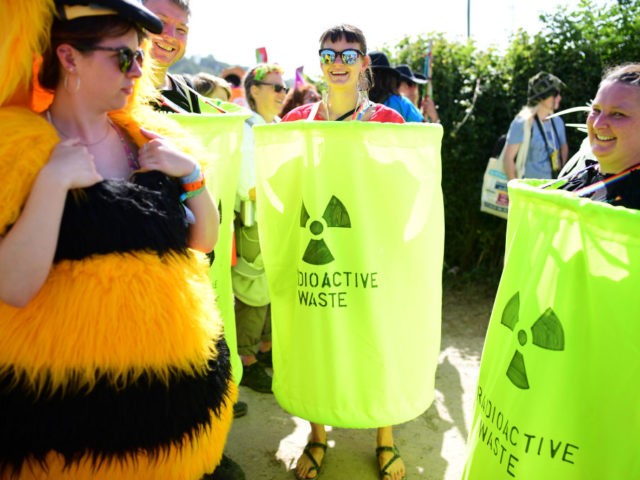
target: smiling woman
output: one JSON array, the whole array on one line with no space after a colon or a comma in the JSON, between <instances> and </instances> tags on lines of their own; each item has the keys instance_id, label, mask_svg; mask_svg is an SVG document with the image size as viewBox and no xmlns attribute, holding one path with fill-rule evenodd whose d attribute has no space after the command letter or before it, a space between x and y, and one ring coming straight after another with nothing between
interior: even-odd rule
<instances>
[{"instance_id":1,"label":"smiling woman","mask_svg":"<svg viewBox=\"0 0 640 480\"><path fill-rule=\"evenodd\" d=\"M560 188L576 192L580 196L640 210L640 137L637 132L640 131L640 64L628 64L612 68L606 72L601 82L587 119L588 132L591 150L599 162L588 164L587 168L577 174Z\"/></svg>"},{"instance_id":2,"label":"smiling woman","mask_svg":"<svg viewBox=\"0 0 640 480\"><path fill-rule=\"evenodd\" d=\"M0 129L6 133L0 145L0 176L7 185L0 189L0 423L0 479L104 480L117 478L198 480L213 472L220 460L237 391L231 379L229 354L207 274L206 255L216 243L218 216L198 164L198 149L177 134L176 125L155 112L138 97L141 83L150 83L142 68L145 31L161 32L160 20L134 0L36 0L28 2L4 2L3 11L13 22L4 39L16 49L0 56ZM34 58L42 58L39 74L33 72Z\"/></svg>"}]
</instances>

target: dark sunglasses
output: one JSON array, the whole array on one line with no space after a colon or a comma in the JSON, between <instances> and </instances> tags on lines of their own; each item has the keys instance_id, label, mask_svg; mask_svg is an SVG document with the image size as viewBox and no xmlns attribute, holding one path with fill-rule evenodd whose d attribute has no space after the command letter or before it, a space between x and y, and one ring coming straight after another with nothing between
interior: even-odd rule
<instances>
[{"instance_id":1,"label":"dark sunglasses","mask_svg":"<svg viewBox=\"0 0 640 480\"><path fill-rule=\"evenodd\" d=\"M346 49L342 51L338 51L328 48L319 50L320 59L321 63L326 65L334 63L338 54L341 58L343 63L347 65L353 65L357 62L358 56L364 56L363 52L357 49Z\"/></svg>"},{"instance_id":2,"label":"dark sunglasses","mask_svg":"<svg viewBox=\"0 0 640 480\"><path fill-rule=\"evenodd\" d=\"M134 51L127 47L116 47L94 46L78 46L77 49L81 51L109 51L117 53L118 63L118 67L122 73L129 73L133 67L134 60L138 65L140 67L142 67L144 58L144 53L140 48Z\"/></svg>"},{"instance_id":3,"label":"dark sunglasses","mask_svg":"<svg viewBox=\"0 0 640 480\"><path fill-rule=\"evenodd\" d=\"M274 90L276 93L280 93L284 91L285 94L288 93L289 89L288 87L278 84L271 83L267 82L258 81L254 81L254 84L259 85L265 85L272 86Z\"/></svg>"}]
</instances>

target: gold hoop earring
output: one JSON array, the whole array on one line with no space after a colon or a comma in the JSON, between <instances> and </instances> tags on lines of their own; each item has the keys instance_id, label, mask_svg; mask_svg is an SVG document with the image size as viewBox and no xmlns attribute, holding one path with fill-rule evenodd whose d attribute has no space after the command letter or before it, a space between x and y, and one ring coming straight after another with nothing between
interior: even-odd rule
<instances>
[{"instance_id":1,"label":"gold hoop earring","mask_svg":"<svg viewBox=\"0 0 640 480\"><path fill-rule=\"evenodd\" d=\"M65 90L66 90L70 93L76 93L79 91L80 87L80 78L77 74L76 76L76 80L75 87L73 91L69 89L68 81L69 75L65 74L64 78L64 82L63 82Z\"/></svg>"}]
</instances>

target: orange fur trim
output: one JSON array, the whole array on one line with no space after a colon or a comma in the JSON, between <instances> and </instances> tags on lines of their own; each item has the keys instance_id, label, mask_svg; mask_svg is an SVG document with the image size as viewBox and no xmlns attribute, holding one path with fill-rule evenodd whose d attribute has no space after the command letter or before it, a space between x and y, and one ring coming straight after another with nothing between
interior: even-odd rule
<instances>
[{"instance_id":1,"label":"orange fur trim","mask_svg":"<svg viewBox=\"0 0 640 480\"><path fill-rule=\"evenodd\" d=\"M50 26L53 18L54 6L54 0L3 0L0 6L0 18L5 19L2 42L0 42L0 106L12 105L29 106L33 64L34 58L43 52L49 40Z\"/></svg>"},{"instance_id":2,"label":"orange fur trim","mask_svg":"<svg viewBox=\"0 0 640 480\"><path fill-rule=\"evenodd\" d=\"M0 108L0 129L3 133L3 137L0 143L0 179L2 179L2 188L0 188L0 235L4 234L8 226L16 221L28 196L38 172L46 163L55 144L59 142L59 138L53 127L44 119L25 108L14 107Z\"/></svg>"},{"instance_id":3,"label":"orange fur trim","mask_svg":"<svg viewBox=\"0 0 640 480\"><path fill-rule=\"evenodd\" d=\"M40 463L34 462L25 465L20 476L21 480L146 480L200 480L206 472L211 474L220 461L233 416L233 405L237 397L237 387L231 382L229 388L231 397L223 407L219 418L212 414L208 428L204 428L191 438L186 434L180 449L174 446L162 453L156 459L144 454L139 454L127 461L115 459L103 461L97 468L92 466L90 457L86 456L69 468L64 468L64 460L59 454L52 452L47 456L45 469Z\"/></svg>"}]
</instances>

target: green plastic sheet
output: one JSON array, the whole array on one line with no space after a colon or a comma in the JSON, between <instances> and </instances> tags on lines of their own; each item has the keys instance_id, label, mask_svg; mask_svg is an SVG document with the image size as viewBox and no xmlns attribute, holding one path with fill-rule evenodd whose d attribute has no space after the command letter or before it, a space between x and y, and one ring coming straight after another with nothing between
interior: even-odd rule
<instances>
[{"instance_id":1,"label":"green plastic sheet","mask_svg":"<svg viewBox=\"0 0 640 480\"><path fill-rule=\"evenodd\" d=\"M640 478L640 456L638 452L638 432L640 428L640 408L637 383L640 373L640 212L578 198L571 192L540 190L538 181L516 181L509 184L510 207L507 230L505 264L489 325L481 362L464 479L549 479L576 480L593 479L622 480Z\"/></svg>"},{"instance_id":2,"label":"green plastic sheet","mask_svg":"<svg viewBox=\"0 0 640 480\"><path fill-rule=\"evenodd\" d=\"M444 230L440 156L441 126L355 122L293 122L254 127L257 175L257 215L266 273L272 300L274 381L273 390L280 405L292 414L311 421L340 427L367 428L396 424L415 418L427 409L433 400L435 373L440 343L441 305L441 280Z\"/></svg>"},{"instance_id":3,"label":"green plastic sheet","mask_svg":"<svg viewBox=\"0 0 640 480\"><path fill-rule=\"evenodd\" d=\"M244 120L249 116L245 110L234 113L220 114L176 114L170 114L172 118L179 122L191 135L199 140L208 155L206 177L207 185L219 209L221 221L218 240L215 249L215 260L211 266L209 274L217 299L217 304L222 316L225 332L225 337L231 353L232 368L235 381L239 383L242 376L242 366L237 351L237 344L233 293L231 285L231 265L234 207L235 195L239 172L242 139Z\"/></svg>"}]
</instances>

